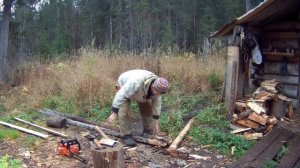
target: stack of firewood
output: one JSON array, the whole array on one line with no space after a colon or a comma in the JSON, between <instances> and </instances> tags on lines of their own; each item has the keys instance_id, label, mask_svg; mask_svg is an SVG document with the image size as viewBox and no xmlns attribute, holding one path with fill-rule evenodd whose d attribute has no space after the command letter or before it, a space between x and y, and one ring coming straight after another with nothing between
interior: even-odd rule
<instances>
[{"instance_id":1,"label":"stack of firewood","mask_svg":"<svg viewBox=\"0 0 300 168\"><path fill-rule=\"evenodd\" d=\"M233 115L232 126L234 130L231 132L234 134L239 134L246 139L252 140L253 139L258 139L271 130L278 122L278 120L287 119L293 116L293 109L292 104L290 99L280 93L280 86L278 81L272 80L267 80L262 82L260 87L254 92L252 97L246 100L238 100L235 105L235 111Z\"/></svg>"}]
</instances>

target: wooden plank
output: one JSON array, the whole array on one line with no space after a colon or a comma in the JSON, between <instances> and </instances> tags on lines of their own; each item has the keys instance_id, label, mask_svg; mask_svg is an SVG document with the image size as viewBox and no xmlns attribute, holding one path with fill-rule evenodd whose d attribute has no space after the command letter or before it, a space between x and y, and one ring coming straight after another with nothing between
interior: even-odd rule
<instances>
[{"instance_id":1,"label":"wooden plank","mask_svg":"<svg viewBox=\"0 0 300 168\"><path fill-rule=\"evenodd\" d=\"M291 48L298 49L300 48L299 45L299 39L282 39L278 40L270 39L263 39L262 41L262 45L263 51L274 50L272 49L283 48Z\"/></svg>"},{"instance_id":2,"label":"wooden plank","mask_svg":"<svg viewBox=\"0 0 300 168\"><path fill-rule=\"evenodd\" d=\"M291 148L290 146L288 151L280 161L279 166L281 168L285 168L294 167L292 166L296 165L297 161L300 160L300 152L299 154L300 148L300 138L297 138L296 142L291 146Z\"/></svg>"},{"instance_id":3,"label":"wooden plank","mask_svg":"<svg viewBox=\"0 0 300 168\"><path fill-rule=\"evenodd\" d=\"M238 129L231 131L231 134L235 134L247 131L253 129L251 128L242 128Z\"/></svg>"},{"instance_id":4,"label":"wooden plank","mask_svg":"<svg viewBox=\"0 0 300 168\"><path fill-rule=\"evenodd\" d=\"M0 124L16 129L22 131L26 133L32 134L42 138L47 139L48 137L48 135L35 131L28 129L18 126L4 122L0 121Z\"/></svg>"},{"instance_id":5,"label":"wooden plank","mask_svg":"<svg viewBox=\"0 0 300 168\"><path fill-rule=\"evenodd\" d=\"M40 126L29 122L16 117L14 119L21 122L37 128L41 129L54 135L60 136L64 138L66 138L69 136L67 135L56 131L46 128Z\"/></svg>"},{"instance_id":6,"label":"wooden plank","mask_svg":"<svg viewBox=\"0 0 300 168\"><path fill-rule=\"evenodd\" d=\"M300 37L300 32L298 31L286 31L280 32L276 31L278 32L265 32L262 36L263 40L264 38L271 39L299 39Z\"/></svg>"},{"instance_id":7,"label":"wooden plank","mask_svg":"<svg viewBox=\"0 0 300 168\"><path fill-rule=\"evenodd\" d=\"M265 62L264 67L264 73L266 74L270 74L287 75L294 75L298 76L299 74L299 70L298 72L299 65L295 63L288 63L286 67L286 72L283 72L284 64L283 62Z\"/></svg>"},{"instance_id":8,"label":"wooden plank","mask_svg":"<svg viewBox=\"0 0 300 168\"><path fill-rule=\"evenodd\" d=\"M299 168L300 166L300 158L298 161L293 168Z\"/></svg>"},{"instance_id":9,"label":"wooden plank","mask_svg":"<svg viewBox=\"0 0 300 168\"><path fill-rule=\"evenodd\" d=\"M261 168L264 166L265 161L270 160L278 153L283 145L291 138L293 134L291 131L285 130L284 131L275 141L274 141L268 146L264 152L257 156L254 162L253 161L249 162L250 167ZM248 165L247 163L246 165Z\"/></svg>"},{"instance_id":10,"label":"wooden plank","mask_svg":"<svg viewBox=\"0 0 300 168\"><path fill-rule=\"evenodd\" d=\"M281 84L280 87L280 92L284 95L290 98L292 98L297 99L298 95L297 95L299 87L300 86L295 85Z\"/></svg>"},{"instance_id":11,"label":"wooden plank","mask_svg":"<svg viewBox=\"0 0 300 168\"><path fill-rule=\"evenodd\" d=\"M263 55L269 55L276 56L291 57L295 57L295 53L291 53L281 52L263 52Z\"/></svg>"},{"instance_id":12,"label":"wooden plank","mask_svg":"<svg viewBox=\"0 0 300 168\"><path fill-rule=\"evenodd\" d=\"M267 74L263 76L255 76L255 79L264 80L269 80L274 79L279 82L285 84L299 85L298 84L298 76L294 76L280 75L271 75Z\"/></svg>"},{"instance_id":13,"label":"wooden plank","mask_svg":"<svg viewBox=\"0 0 300 168\"><path fill-rule=\"evenodd\" d=\"M300 22L298 21L282 21L284 22L279 22L271 24L266 25L262 27L264 31L264 32L271 31L291 31L300 30Z\"/></svg>"},{"instance_id":14,"label":"wooden plank","mask_svg":"<svg viewBox=\"0 0 300 168\"><path fill-rule=\"evenodd\" d=\"M257 113L257 114L266 113L267 109L266 108L262 106L257 103L253 102L248 102L247 104L251 109Z\"/></svg>"},{"instance_id":15,"label":"wooden plank","mask_svg":"<svg viewBox=\"0 0 300 168\"><path fill-rule=\"evenodd\" d=\"M240 159L229 166L231 168L242 168L245 163L253 160L259 155L264 152L266 148L268 148L271 143L273 143L274 140L284 132L282 128L276 127L274 128L259 141L247 152L243 155Z\"/></svg>"},{"instance_id":16,"label":"wooden plank","mask_svg":"<svg viewBox=\"0 0 300 168\"><path fill-rule=\"evenodd\" d=\"M278 56L268 55L263 55L265 61L268 62L272 61L273 62L282 62L284 57L285 56L276 55ZM288 57L286 58L288 62L294 63L298 63L299 59L299 57Z\"/></svg>"}]
</instances>

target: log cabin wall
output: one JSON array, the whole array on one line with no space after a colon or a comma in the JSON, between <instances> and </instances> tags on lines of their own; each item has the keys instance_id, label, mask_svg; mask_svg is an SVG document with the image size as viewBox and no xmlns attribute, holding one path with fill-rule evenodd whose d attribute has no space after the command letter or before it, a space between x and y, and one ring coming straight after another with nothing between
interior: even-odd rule
<instances>
[{"instance_id":1,"label":"log cabin wall","mask_svg":"<svg viewBox=\"0 0 300 168\"><path fill-rule=\"evenodd\" d=\"M263 57L263 71L262 75L256 75L255 78L261 80L275 79L281 83L281 93L292 99L293 107L299 112L300 87L300 77L299 79L300 71L300 32L300 23L299 19L292 21L288 21L279 22L263 26L261 29L260 36L259 38Z\"/></svg>"}]
</instances>

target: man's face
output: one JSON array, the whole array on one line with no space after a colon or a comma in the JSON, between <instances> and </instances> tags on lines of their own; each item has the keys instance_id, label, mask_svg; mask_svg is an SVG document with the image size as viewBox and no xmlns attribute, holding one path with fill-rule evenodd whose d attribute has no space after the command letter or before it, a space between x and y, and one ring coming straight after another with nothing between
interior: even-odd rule
<instances>
[{"instance_id":1,"label":"man's face","mask_svg":"<svg viewBox=\"0 0 300 168\"><path fill-rule=\"evenodd\" d=\"M151 91L153 95L154 96L158 96L162 94L156 89L154 88L156 87L151 86Z\"/></svg>"}]
</instances>

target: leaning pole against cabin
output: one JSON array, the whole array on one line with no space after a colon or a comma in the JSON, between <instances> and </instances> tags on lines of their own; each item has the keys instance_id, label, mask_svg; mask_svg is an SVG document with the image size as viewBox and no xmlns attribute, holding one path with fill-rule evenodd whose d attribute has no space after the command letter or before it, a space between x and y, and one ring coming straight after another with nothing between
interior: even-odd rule
<instances>
[{"instance_id":1,"label":"leaning pole against cabin","mask_svg":"<svg viewBox=\"0 0 300 168\"><path fill-rule=\"evenodd\" d=\"M226 81L225 88L225 105L227 109L229 112L229 117L232 117L232 113L234 109L235 105L237 91L238 79L238 73L239 53L239 47L237 46L228 46L227 51L227 61L226 76L225 83Z\"/></svg>"}]
</instances>

